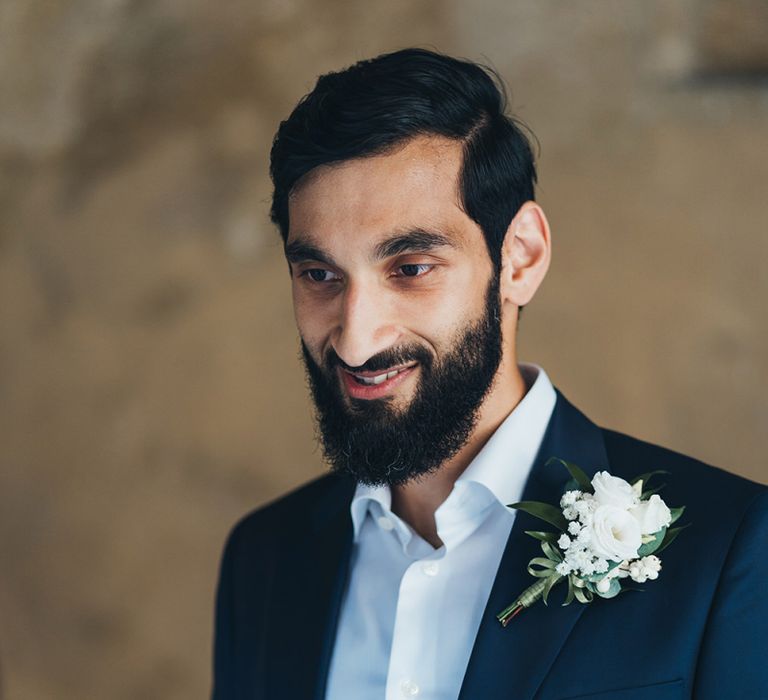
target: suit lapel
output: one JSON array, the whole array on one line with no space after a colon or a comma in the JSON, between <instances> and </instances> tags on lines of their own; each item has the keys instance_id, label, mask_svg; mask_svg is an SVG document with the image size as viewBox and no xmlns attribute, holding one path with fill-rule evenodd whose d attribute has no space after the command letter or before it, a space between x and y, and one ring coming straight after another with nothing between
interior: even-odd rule
<instances>
[{"instance_id":1,"label":"suit lapel","mask_svg":"<svg viewBox=\"0 0 768 700\"><path fill-rule=\"evenodd\" d=\"M352 526L349 509L355 483L343 478L336 492L316 505L308 520L309 532L304 533L297 549L285 552L277 573L267 637L267 662L265 672L266 697L296 700L320 700L324 697L328 670L352 548Z\"/></svg>"},{"instance_id":2,"label":"suit lapel","mask_svg":"<svg viewBox=\"0 0 768 700\"><path fill-rule=\"evenodd\" d=\"M459 696L459 700L493 700L514 697L518 700L529 700L533 698L566 639L586 607L575 601L565 608L560 605L564 595L563 584L554 590L547 606L540 602L519 614L504 629L495 616L536 580L527 573L527 563L535 556L541 556L540 544L523 531L550 529L539 520L518 510L481 622ZM569 474L561 464L545 464L552 455L578 464L591 477L597 470L609 468L600 429L573 406L558 391L555 408L533 468L525 487L522 499L558 503Z\"/></svg>"}]
</instances>

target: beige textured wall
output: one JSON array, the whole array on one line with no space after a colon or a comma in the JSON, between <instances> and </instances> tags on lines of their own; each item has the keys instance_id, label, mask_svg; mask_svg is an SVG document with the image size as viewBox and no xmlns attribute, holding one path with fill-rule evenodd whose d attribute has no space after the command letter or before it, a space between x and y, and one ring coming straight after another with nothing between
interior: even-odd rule
<instances>
[{"instance_id":1,"label":"beige textured wall","mask_svg":"<svg viewBox=\"0 0 768 700\"><path fill-rule=\"evenodd\" d=\"M514 109L535 129L542 145L540 198L554 226L555 258L548 280L521 323L522 358L543 363L559 387L596 420L765 481L768 365L766 193L768 150L765 23L743 21L764 12L765 2L545 0L524 1L396 0L379 4L334 0L265 0L254 2L102 0L6 0L0 6L0 663L4 698L19 700L94 698L168 700L205 696L208 691L212 599L220 547L231 523L245 511L321 472L297 352L287 279L276 235L268 225L267 151L276 125L319 73L386 50L417 44L494 63L512 87Z\"/></svg>"}]
</instances>

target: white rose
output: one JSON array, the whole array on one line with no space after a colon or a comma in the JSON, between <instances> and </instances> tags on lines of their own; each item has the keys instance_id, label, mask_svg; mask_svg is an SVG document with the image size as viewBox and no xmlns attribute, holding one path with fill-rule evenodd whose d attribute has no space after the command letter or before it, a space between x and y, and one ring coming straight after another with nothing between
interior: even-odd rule
<instances>
[{"instance_id":1,"label":"white rose","mask_svg":"<svg viewBox=\"0 0 768 700\"><path fill-rule=\"evenodd\" d=\"M582 491L572 490L564 493L562 497L560 502L561 508L565 508L573 505L582 494Z\"/></svg>"},{"instance_id":2,"label":"white rose","mask_svg":"<svg viewBox=\"0 0 768 700\"><path fill-rule=\"evenodd\" d=\"M640 526L641 534L652 534L657 532L663 527L668 526L671 522L671 514L670 510L661 498L657 494L653 494L649 500L631 508L629 512L636 518Z\"/></svg>"},{"instance_id":3,"label":"white rose","mask_svg":"<svg viewBox=\"0 0 768 700\"><path fill-rule=\"evenodd\" d=\"M625 509L611 505L604 505L598 507L594 514L591 530L591 537L590 548L599 557L615 561L621 561L635 559L642 542L639 521Z\"/></svg>"},{"instance_id":4,"label":"white rose","mask_svg":"<svg viewBox=\"0 0 768 700\"><path fill-rule=\"evenodd\" d=\"M626 509L636 505L640 501L632 486L625 480L611 475L606 471L596 473L591 482L594 490L594 496L599 506L608 505Z\"/></svg>"}]
</instances>

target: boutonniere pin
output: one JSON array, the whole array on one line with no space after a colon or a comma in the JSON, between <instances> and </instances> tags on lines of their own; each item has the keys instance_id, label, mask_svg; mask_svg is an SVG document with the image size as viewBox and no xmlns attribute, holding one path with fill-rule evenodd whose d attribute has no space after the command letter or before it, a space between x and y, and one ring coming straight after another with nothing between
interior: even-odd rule
<instances>
[{"instance_id":1,"label":"boutonniere pin","mask_svg":"<svg viewBox=\"0 0 768 700\"><path fill-rule=\"evenodd\" d=\"M664 487L646 488L650 478L665 471L648 472L628 482L605 471L599 472L590 480L580 467L553 457L547 464L556 461L564 465L572 476L558 506L529 500L507 506L530 513L557 528L559 532L525 531L540 542L544 556L532 558L527 571L538 580L519 595L515 601L496 616L503 626L522 611L541 599L546 605L549 592L559 583L567 581L568 591L563 605L569 605L574 599L581 603L591 603L595 596L612 599L622 591L622 581L628 578L637 584L658 578L662 563L657 555L670 544L684 527L670 528L684 512L684 506L670 509L657 493Z\"/></svg>"}]
</instances>

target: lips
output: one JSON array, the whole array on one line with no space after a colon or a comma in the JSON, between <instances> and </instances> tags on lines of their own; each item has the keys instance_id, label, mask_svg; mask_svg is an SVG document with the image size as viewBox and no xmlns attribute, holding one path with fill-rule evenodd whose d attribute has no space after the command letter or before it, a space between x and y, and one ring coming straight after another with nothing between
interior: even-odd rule
<instances>
[{"instance_id":1,"label":"lips","mask_svg":"<svg viewBox=\"0 0 768 700\"><path fill-rule=\"evenodd\" d=\"M393 368L383 371L350 372L346 370L339 370L350 398L371 399L383 397L391 392L408 376L413 373L417 365L414 363L409 365Z\"/></svg>"}]
</instances>

